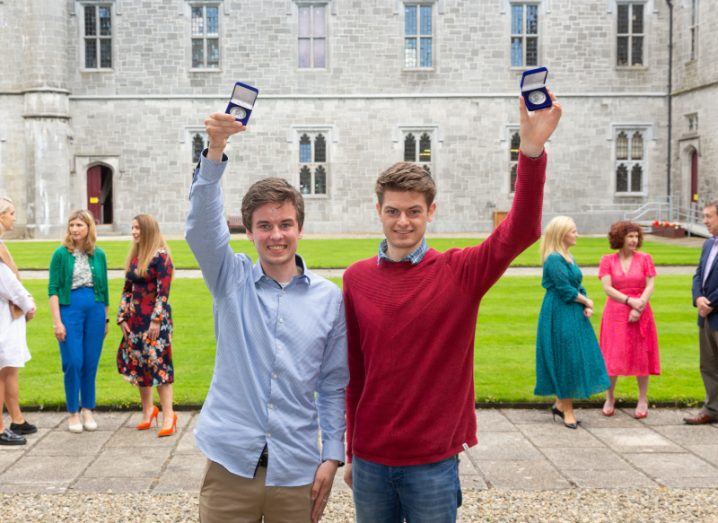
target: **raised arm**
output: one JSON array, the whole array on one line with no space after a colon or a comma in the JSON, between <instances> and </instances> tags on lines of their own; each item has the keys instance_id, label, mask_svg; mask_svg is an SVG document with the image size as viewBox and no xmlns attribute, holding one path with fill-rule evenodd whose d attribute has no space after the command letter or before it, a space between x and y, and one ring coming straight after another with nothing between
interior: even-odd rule
<instances>
[{"instance_id":1,"label":"raised arm","mask_svg":"<svg viewBox=\"0 0 718 523\"><path fill-rule=\"evenodd\" d=\"M185 237L198 262L209 290L214 295L222 294L230 288L231 277L235 267L235 256L229 244L230 234L225 221L222 190L219 183L227 163L227 158L224 153L228 137L245 130L244 126L235 120L233 116L221 113L214 113L204 122L209 139L209 148L201 154L199 167L195 171L190 192L190 209L187 219Z\"/></svg>"},{"instance_id":2,"label":"raised arm","mask_svg":"<svg viewBox=\"0 0 718 523\"><path fill-rule=\"evenodd\" d=\"M487 291L503 273L514 258L540 238L543 195L546 165L544 146L558 125L562 112L560 104L555 101L555 97L551 94L554 103L551 108L530 112L526 109L523 98L519 98L520 127L520 151L517 169L517 180L512 206L506 218L499 226L482 244L462 251L459 257L461 270L460 275L467 285L481 295Z\"/></svg>"}]
</instances>

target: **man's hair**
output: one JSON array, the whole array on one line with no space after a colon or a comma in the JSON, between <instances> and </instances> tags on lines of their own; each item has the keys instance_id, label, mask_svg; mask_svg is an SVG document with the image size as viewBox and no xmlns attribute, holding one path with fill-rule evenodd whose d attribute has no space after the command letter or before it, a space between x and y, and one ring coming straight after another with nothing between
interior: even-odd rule
<instances>
[{"instance_id":1,"label":"man's hair","mask_svg":"<svg viewBox=\"0 0 718 523\"><path fill-rule=\"evenodd\" d=\"M398 162L380 174L375 185L375 192L377 196L379 204L383 204L383 197L386 190L407 192L411 191L423 194L429 207L432 204L436 195L436 186L431 176L422 166L409 162Z\"/></svg>"},{"instance_id":2,"label":"man's hair","mask_svg":"<svg viewBox=\"0 0 718 523\"><path fill-rule=\"evenodd\" d=\"M625 221L618 221L611 225L608 235L609 242L612 249L623 249L625 238L629 233L636 232L638 235L638 241L637 248L641 248L643 241L643 233L640 225L633 222L623 220Z\"/></svg>"},{"instance_id":3,"label":"man's hair","mask_svg":"<svg viewBox=\"0 0 718 523\"><path fill-rule=\"evenodd\" d=\"M704 205L704 209L712 207L715 211L717 214L718 212L718 200L711 200Z\"/></svg>"},{"instance_id":4,"label":"man's hair","mask_svg":"<svg viewBox=\"0 0 718 523\"><path fill-rule=\"evenodd\" d=\"M242 201L241 211L243 223L248 231L252 232L252 217L255 210L265 204L272 203L280 205L286 202L290 203L296 208L297 220L300 231L303 227L304 217L304 201L302 195L290 184L285 179L276 177L268 177L256 182L249 188Z\"/></svg>"}]
</instances>

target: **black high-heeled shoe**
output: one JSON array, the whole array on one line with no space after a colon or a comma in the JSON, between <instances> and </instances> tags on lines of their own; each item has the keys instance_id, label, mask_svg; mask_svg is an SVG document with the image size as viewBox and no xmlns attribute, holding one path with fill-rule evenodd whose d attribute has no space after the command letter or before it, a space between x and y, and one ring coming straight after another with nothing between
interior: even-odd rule
<instances>
[{"instance_id":1,"label":"black high-heeled shoe","mask_svg":"<svg viewBox=\"0 0 718 523\"><path fill-rule=\"evenodd\" d=\"M581 421L577 419L575 423L568 423L564 421L564 425L566 428L573 429L575 430L581 423Z\"/></svg>"},{"instance_id":2,"label":"black high-heeled shoe","mask_svg":"<svg viewBox=\"0 0 718 523\"><path fill-rule=\"evenodd\" d=\"M555 423L556 416L559 416L563 421L564 417L564 413L555 406L557 405L552 405L551 410L553 416L553 420Z\"/></svg>"}]
</instances>

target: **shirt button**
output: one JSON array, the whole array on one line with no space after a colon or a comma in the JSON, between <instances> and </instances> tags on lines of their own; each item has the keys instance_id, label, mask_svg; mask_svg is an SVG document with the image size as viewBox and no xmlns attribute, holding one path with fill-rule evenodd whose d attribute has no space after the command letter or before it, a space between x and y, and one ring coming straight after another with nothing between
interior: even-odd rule
<instances>
[{"instance_id":1,"label":"shirt button","mask_svg":"<svg viewBox=\"0 0 718 523\"><path fill-rule=\"evenodd\" d=\"M280 317L279 319L279 323L282 324L284 323L283 318Z\"/></svg>"},{"instance_id":2,"label":"shirt button","mask_svg":"<svg viewBox=\"0 0 718 523\"><path fill-rule=\"evenodd\" d=\"M273 410L274 408L274 406L271 402L268 406L270 410Z\"/></svg>"},{"instance_id":3,"label":"shirt button","mask_svg":"<svg viewBox=\"0 0 718 523\"><path fill-rule=\"evenodd\" d=\"M268 432L266 435L268 438L271 438L271 433Z\"/></svg>"},{"instance_id":4,"label":"shirt button","mask_svg":"<svg viewBox=\"0 0 718 523\"><path fill-rule=\"evenodd\" d=\"M277 379L277 375L276 373L272 373L272 379Z\"/></svg>"}]
</instances>

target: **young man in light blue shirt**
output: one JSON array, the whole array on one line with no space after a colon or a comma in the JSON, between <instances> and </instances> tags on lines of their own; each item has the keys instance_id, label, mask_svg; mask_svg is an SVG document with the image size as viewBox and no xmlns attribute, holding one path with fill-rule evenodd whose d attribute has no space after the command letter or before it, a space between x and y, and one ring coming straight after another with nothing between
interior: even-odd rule
<instances>
[{"instance_id":1,"label":"young man in light blue shirt","mask_svg":"<svg viewBox=\"0 0 718 523\"><path fill-rule=\"evenodd\" d=\"M242 214L248 237L255 245L259 259L254 265L248 256L234 253L229 245L230 235L226 224L220 180L228 162L224 152L228 137L246 129L230 115L215 113L205 121L210 147L203 153L190 190L190 211L187 219L186 238L198 262L213 298L217 351L213 377L195 432L197 445L210 461L200 492L200 520L206 522L233 520L273 522L318 521L326 505L337 468L344 459L345 410L344 393L348 378L345 323L341 292L334 284L308 270L296 250L303 231L304 207L302 195L282 178L266 178L252 185L242 201ZM318 431L321 426L321 450L318 445Z\"/></svg>"}]
</instances>

